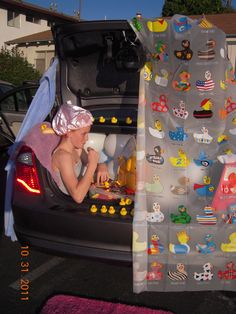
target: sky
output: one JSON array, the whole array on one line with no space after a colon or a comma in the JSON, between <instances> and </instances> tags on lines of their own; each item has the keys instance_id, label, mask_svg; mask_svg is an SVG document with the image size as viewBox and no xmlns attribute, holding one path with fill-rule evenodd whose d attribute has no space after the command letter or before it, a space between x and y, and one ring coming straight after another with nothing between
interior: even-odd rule
<instances>
[{"instance_id":1,"label":"sky","mask_svg":"<svg viewBox=\"0 0 236 314\"><path fill-rule=\"evenodd\" d=\"M134 17L137 12L141 12L144 17L151 18L161 16L162 8L164 0L23 0L25 1L42 7L49 8L51 3L57 3L57 12L67 14L74 15L74 11L78 11L81 3L81 18L88 20L119 19L129 19Z\"/></svg>"}]
</instances>

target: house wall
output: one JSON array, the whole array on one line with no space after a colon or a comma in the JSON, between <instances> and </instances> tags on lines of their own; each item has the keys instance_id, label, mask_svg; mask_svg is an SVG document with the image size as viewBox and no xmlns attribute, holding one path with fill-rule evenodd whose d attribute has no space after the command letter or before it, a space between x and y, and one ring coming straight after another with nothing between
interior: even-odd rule
<instances>
[{"instance_id":1,"label":"house wall","mask_svg":"<svg viewBox=\"0 0 236 314\"><path fill-rule=\"evenodd\" d=\"M19 27L9 26L8 27L7 14L7 10L2 8L0 8L0 50L3 45L4 47L4 42L15 39L16 38L25 36L40 32L47 30L51 29L50 28L47 24L47 20L43 20L43 19L40 20L40 24L36 24L31 22L26 21L26 16L22 14L19 15Z\"/></svg>"}]
</instances>

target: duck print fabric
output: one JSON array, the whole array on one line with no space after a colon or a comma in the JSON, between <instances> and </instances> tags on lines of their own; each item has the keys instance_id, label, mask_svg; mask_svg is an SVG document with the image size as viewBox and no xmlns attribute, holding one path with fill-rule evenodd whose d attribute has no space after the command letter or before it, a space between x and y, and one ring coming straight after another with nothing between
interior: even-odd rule
<instances>
[{"instance_id":1,"label":"duck print fabric","mask_svg":"<svg viewBox=\"0 0 236 314\"><path fill-rule=\"evenodd\" d=\"M130 23L146 50L147 60L140 74L137 146L137 183L135 209L133 224L133 282L134 292L155 291L236 290L236 82L233 69L228 59L225 34L205 19L193 20L183 15L176 15L169 19L161 19L150 20L143 18L134 18Z\"/></svg>"}]
</instances>

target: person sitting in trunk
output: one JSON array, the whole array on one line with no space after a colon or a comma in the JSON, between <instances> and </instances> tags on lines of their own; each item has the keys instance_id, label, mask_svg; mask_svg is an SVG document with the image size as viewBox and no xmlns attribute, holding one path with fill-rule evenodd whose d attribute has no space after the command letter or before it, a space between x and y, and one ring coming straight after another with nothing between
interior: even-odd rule
<instances>
[{"instance_id":1,"label":"person sitting in trunk","mask_svg":"<svg viewBox=\"0 0 236 314\"><path fill-rule=\"evenodd\" d=\"M77 203L81 203L86 195L92 182L93 182L95 174L97 183L102 183L109 179L108 169L105 163L99 163L99 153L89 146L86 153L84 146L88 139L88 136L93 120L92 114L87 110L80 107L69 104L63 104L55 115L52 122L52 128L57 135L61 136L61 140L53 152L52 157L52 169L58 173L59 179L59 188L65 193L70 195ZM82 169L82 165L86 167L83 175L80 175Z\"/></svg>"}]
</instances>

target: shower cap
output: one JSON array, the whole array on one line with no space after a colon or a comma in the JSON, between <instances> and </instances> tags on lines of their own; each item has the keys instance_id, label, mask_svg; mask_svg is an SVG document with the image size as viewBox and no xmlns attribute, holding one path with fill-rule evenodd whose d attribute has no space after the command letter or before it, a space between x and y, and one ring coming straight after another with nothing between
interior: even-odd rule
<instances>
[{"instance_id":1,"label":"shower cap","mask_svg":"<svg viewBox=\"0 0 236 314\"><path fill-rule=\"evenodd\" d=\"M92 125L93 121L93 117L91 113L89 111L78 106L67 104L63 104L58 111L54 117L52 121L52 126L54 130L57 135L64 135L70 131L75 130Z\"/></svg>"}]
</instances>

